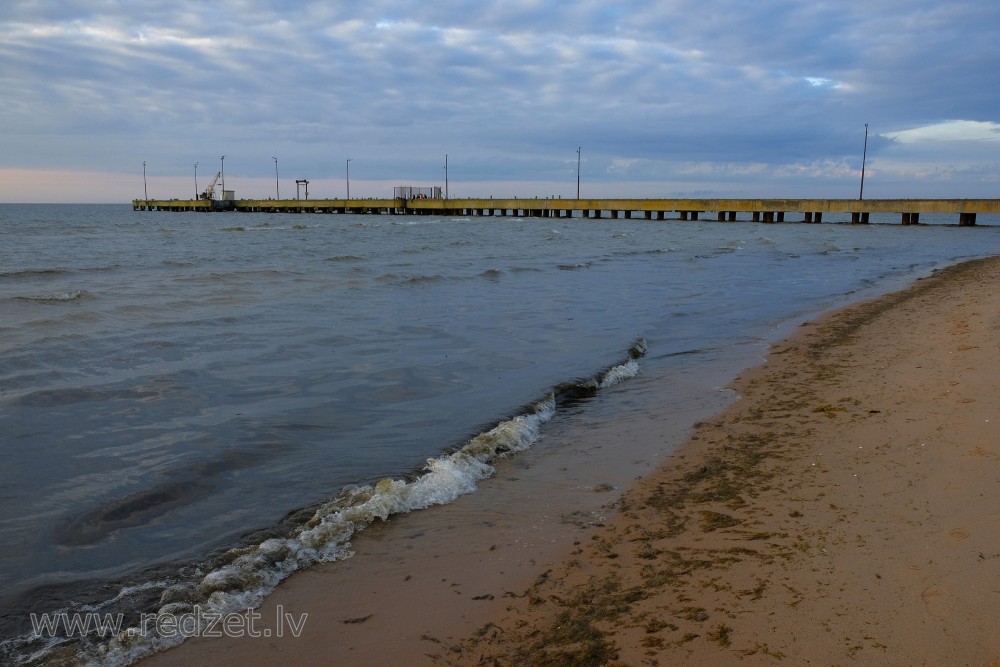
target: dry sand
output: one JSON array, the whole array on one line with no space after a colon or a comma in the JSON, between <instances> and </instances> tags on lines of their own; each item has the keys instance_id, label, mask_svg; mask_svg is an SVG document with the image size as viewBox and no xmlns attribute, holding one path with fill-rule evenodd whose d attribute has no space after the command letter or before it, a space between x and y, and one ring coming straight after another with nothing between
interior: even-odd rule
<instances>
[{"instance_id":1,"label":"dry sand","mask_svg":"<svg viewBox=\"0 0 1000 667\"><path fill-rule=\"evenodd\" d=\"M269 597L260 614L272 619L278 606L291 614L310 613L302 638L194 640L145 662L150 665L194 664L683 665L771 664L1000 665L1000 429L1000 257L953 266L900 292L827 315L772 348L766 364L742 375L733 385L742 398L717 417L698 424L689 442L619 498L609 519L567 527L564 522L542 520L536 531L504 531L504 507L491 517L487 493L473 494L473 523L484 529L457 552L444 527L422 533L420 513L406 517L412 531L439 552L415 573L413 559L389 558L381 573L352 576L353 568L371 568L375 559L361 557L294 576ZM629 438L657 438L661 429L655 418L633 425ZM364 548L377 553L381 530L374 526Z\"/></svg>"}]
</instances>

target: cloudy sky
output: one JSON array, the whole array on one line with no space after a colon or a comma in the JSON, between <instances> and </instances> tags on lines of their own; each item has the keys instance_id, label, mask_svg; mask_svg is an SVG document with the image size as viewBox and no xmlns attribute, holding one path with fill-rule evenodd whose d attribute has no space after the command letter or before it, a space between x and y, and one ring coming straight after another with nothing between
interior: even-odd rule
<instances>
[{"instance_id":1,"label":"cloudy sky","mask_svg":"<svg viewBox=\"0 0 1000 667\"><path fill-rule=\"evenodd\" d=\"M126 202L147 192L151 198L190 198L224 166L226 185L240 197L295 196L295 179L309 179L311 197L343 197L349 168L351 196L391 196L393 185L444 185L446 154L450 196L575 196L578 159L583 197L857 197L867 122L866 197L1000 197L1000 4L993 0L572 0L322 0L3 0L0 17L0 202Z\"/></svg>"}]
</instances>

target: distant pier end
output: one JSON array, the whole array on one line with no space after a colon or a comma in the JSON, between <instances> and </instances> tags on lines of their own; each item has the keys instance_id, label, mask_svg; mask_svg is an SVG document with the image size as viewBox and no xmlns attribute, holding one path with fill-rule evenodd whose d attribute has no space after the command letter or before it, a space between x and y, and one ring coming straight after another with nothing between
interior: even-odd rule
<instances>
[{"instance_id":1,"label":"distant pier end","mask_svg":"<svg viewBox=\"0 0 1000 667\"><path fill-rule=\"evenodd\" d=\"M871 213L899 214L902 225L919 224L921 214L957 215L959 226L975 226L977 214L1000 214L1000 199L641 199L610 199L512 198L508 199L399 197L390 199L317 199L273 200L269 199L179 200L132 200L134 210L151 211L220 211L298 213L329 213L416 215L507 216L553 218L594 218L664 220L668 219L687 220L714 219L721 222L737 221L737 213L749 214L751 221L766 223L792 221L822 223L824 214L850 215L850 222L857 224L867 223Z\"/></svg>"}]
</instances>

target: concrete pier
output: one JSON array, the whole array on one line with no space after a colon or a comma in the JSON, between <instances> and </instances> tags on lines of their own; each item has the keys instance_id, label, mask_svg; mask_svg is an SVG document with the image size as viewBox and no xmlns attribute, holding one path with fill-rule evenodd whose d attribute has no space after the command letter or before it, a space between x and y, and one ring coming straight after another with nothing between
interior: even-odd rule
<instances>
[{"instance_id":1,"label":"concrete pier","mask_svg":"<svg viewBox=\"0 0 1000 667\"><path fill-rule=\"evenodd\" d=\"M132 200L134 210L151 211L228 211L245 212L382 214L562 218L573 217L585 219L627 219L699 221L702 214L715 214L716 221L735 222L740 213L754 222L773 223L785 222L786 214L801 215L804 223L820 223L836 214L848 216L852 224L867 224L871 213L898 214L902 226L919 224L921 214L957 215L960 227L976 225L977 214L1000 214L1000 199L630 199L571 199L551 198L539 199L426 198L412 199L395 198L391 199L199 200Z\"/></svg>"}]
</instances>

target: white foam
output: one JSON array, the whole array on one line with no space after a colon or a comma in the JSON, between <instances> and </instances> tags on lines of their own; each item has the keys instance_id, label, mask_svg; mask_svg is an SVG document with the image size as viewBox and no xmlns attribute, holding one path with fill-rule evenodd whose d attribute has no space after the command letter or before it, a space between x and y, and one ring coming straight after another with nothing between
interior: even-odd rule
<instances>
[{"instance_id":1,"label":"white foam","mask_svg":"<svg viewBox=\"0 0 1000 667\"><path fill-rule=\"evenodd\" d=\"M635 376L639 373L639 365L633 358L625 363L614 367L608 370L601 379L599 384L599 388L606 388L620 383Z\"/></svg>"},{"instance_id":2,"label":"white foam","mask_svg":"<svg viewBox=\"0 0 1000 667\"><path fill-rule=\"evenodd\" d=\"M83 290L73 290L75 291L53 293L49 294L19 297L22 300L46 302L53 302L72 301L83 297L88 293Z\"/></svg>"},{"instance_id":3,"label":"white foam","mask_svg":"<svg viewBox=\"0 0 1000 667\"><path fill-rule=\"evenodd\" d=\"M171 582L164 580L154 580L135 585L122 587L116 596L95 604L84 604L79 607L80 611L88 612L101 610L123 599L145 591L162 589Z\"/></svg>"},{"instance_id":4,"label":"white foam","mask_svg":"<svg viewBox=\"0 0 1000 667\"><path fill-rule=\"evenodd\" d=\"M349 489L318 509L312 519L287 538L273 538L253 546L230 550L230 563L204 574L199 587L201 601L196 604L175 601L172 588L165 590L159 612L163 614L187 613L197 607L204 612L226 614L257 607L268 593L292 573L317 562L340 560L352 556L349 539L378 519L385 520L392 515L452 502L460 496L474 491L478 482L495 473L490 461L528 448L538 439L541 426L555 414L555 399L551 396L534 406L532 412L514 417L475 437L458 451L441 457L428 459L423 472L411 481L386 478L373 485ZM87 664L123 666L183 641L175 638L167 639L155 635L151 623L144 628L131 628L103 646L92 647L92 655L86 657Z\"/></svg>"}]
</instances>

